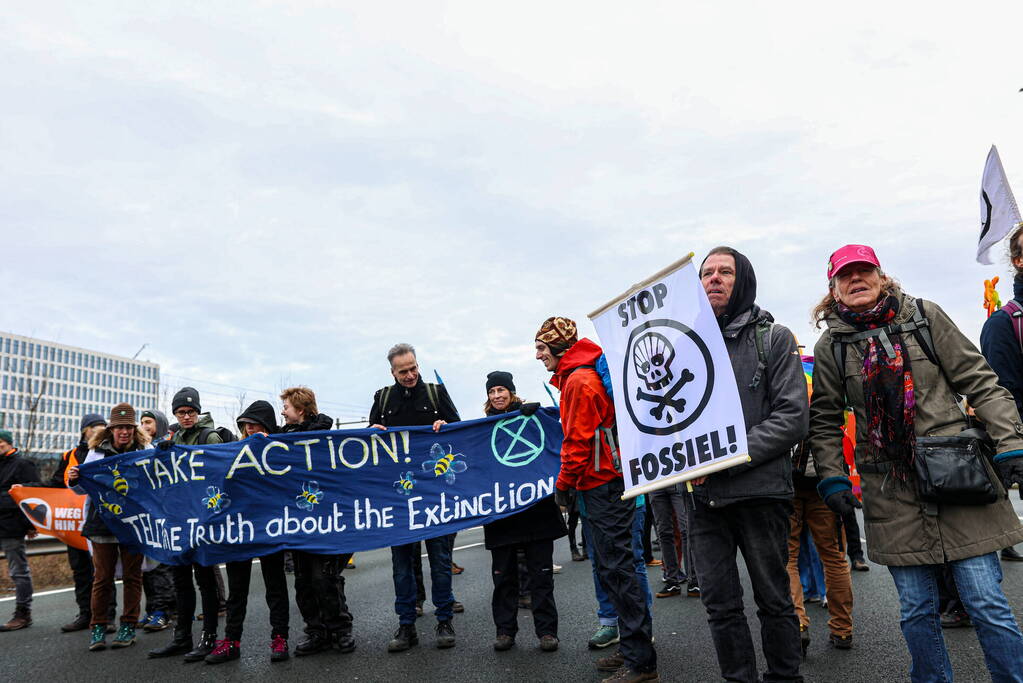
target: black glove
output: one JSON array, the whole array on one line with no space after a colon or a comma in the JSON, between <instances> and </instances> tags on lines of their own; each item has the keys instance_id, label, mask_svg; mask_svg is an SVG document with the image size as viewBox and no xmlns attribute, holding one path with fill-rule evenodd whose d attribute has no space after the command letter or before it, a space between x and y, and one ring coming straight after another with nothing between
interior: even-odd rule
<instances>
[{"instance_id":1,"label":"black glove","mask_svg":"<svg viewBox=\"0 0 1023 683\"><path fill-rule=\"evenodd\" d=\"M571 502L571 491L558 489L556 488L554 493L555 503L561 507L569 507Z\"/></svg>"},{"instance_id":2,"label":"black glove","mask_svg":"<svg viewBox=\"0 0 1023 683\"><path fill-rule=\"evenodd\" d=\"M840 516L844 516L852 513L854 509L861 509L862 505L850 489L846 489L829 495L825 500L826 505L833 511Z\"/></svg>"},{"instance_id":3,"label":"black glove","mask_svg":"<svg viewBox=\"0 0 1023 683\"><path fill-rule=\"evenodd\" d=\"M170 450L174 447L174 442L170 439L165 439L156 443L155 446L158 449L162 451Z\"/></svg>"},{"instance_id":4,"label":"black glove","mask_svg":"<svg viewBox=\"0 0 1023 683\"><path fill-rule=\"evenodd\" d=\"M1021 497L1023 497L1023 457L1014 457L995 463L1000 478L1007 490L1015 483L1020 485L1021 489Z\"/></svg>"},{"instance_id":5,"label":"black glove","mask_svg":"<svg viewBox=\"0 0 1023 683\"><path fill-rule=\"evenodd\" d=\"M520 410L521 415L526 416L531 416L535 414L540 407L540 403L536 402L532 402L530 403L525 403L521 405Z\"/></svg>"}]
</instances>

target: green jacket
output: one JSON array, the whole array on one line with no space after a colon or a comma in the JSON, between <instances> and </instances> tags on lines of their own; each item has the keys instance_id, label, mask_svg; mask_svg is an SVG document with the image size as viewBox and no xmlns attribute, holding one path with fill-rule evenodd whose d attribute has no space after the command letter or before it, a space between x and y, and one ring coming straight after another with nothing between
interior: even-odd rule
<instances>
[{"instance_id":1,"label":"green jacket","mask_svg":"<svg viewBox=\"0 0 1023 683\"><path fill-rule=\"evenodd\" d=\"M993 468L988 469L1002 498L987 506L938 505L936 515L928 514L927 506L918 499L913 481L907 486L896 485L887 474L861 471L867 550L871 560L880 564L896 566L935 564L986 554L1023 541L1023 529ZM930 325L934 346L948 379L942 375L942 369L930 362L912 332L901 335L911 363L916 404L915 432L917 436L954 435L966 427L955 393L964 395L996 444L996 454L1023 448L1023 425L1012 396L1004 389L980 352L938 305L926 300L923 307ZM855 462L858 468L867 461L867 428L861 372L866 341L847 344L844 368L840 374L832 347L832 333L848 334L856 330L832 312L826 319L827 329L816 345L809 438L818 473L823 479L845 476L841 429L847 400L855 414L856 430ZM916 310L916 300L900 292L901 304L894 324L908 322Z\"/></svg>"},{"instance_id":2,"label":"green jacket","mask_svg":"<svg viewBox=\"0 0 1023 683\"><path fill-rule=\"evenodd\" d=\"M202 413L195 425L187 430L179 428L173 435L173 442L184 445L195 445L218 444L223 442L219 434L214 431L211 432L204 442L200 444L199 437L204 429L214 429L215 425L209 413Z\"/></svg>"}]
</instances>

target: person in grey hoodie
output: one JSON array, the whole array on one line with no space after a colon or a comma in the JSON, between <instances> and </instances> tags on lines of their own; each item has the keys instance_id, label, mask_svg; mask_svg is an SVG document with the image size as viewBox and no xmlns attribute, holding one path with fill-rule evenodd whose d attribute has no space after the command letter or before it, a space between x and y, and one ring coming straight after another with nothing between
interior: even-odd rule
<instances>
[{"instance_id":1,"label":"person in grey hoodie","mask_svg":"<svg viewBox=\"0 0 1023 683\"><path fill-rule=\"evenodd\" d=\"M805 378L794 335L756 304L756 276L748 258L730 247L711 249L700 268L701 281L720 327L738 387L748 442L750 462L695 480L692 538L701 591L723 679L734 681L760 681L751 633L745 616L738 571L734 570L737 550L741 550L757 603L763 651L767 666L764 681L802 681L799 671L801 659L799 624L794 609L786 567L793 493L790 448L807 436L809 410Z\"/></svg>"},{"instance_id":2,"label":"person in grey hoodie","mask_svg":"<svg viewBox=\"0 0 1023 683\"><path fill-rule=\"evenodd\" d=\"M155 562L147 558L143 564L143 590L145 598L145 614L139 622L138 626L148 633L166 629L170 624L175 602L175 594L172 571L169 565ZM154 445L168 438L168 421L163 412L154 409L142 411L140 421L141 429L149 435Z\"/></svg>"}]
</instances>

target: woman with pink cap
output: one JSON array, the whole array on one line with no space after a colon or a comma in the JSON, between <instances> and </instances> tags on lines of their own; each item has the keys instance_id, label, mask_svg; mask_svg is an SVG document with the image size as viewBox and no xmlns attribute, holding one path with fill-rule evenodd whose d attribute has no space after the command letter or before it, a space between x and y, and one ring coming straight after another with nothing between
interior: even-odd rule
<instances>
[{"instance_id":1,"label":"woman with pink cap","mask_svg":"<svg viewBox=\"0 0 1023 683\"><path fill-rule=\"evenodd\" d=\"M828 293L812 312L816 324L828 327L816 345L809 441L822 480L818 489L827 504L839 515L859 506L843 467L841 427L847 405L856 412L856 466L861 475L868 554L872 561L888 566L900 597L900 623L912 660L910 674L913 681L952 681L952 671L944 643L938 611L938 574L947 562L977 631L989 671L995 681L1023 681L1023 637L1000 585L1002 577L997 551L1023 540L1023 529L1007 497L1007 487L1023 478L1023 427L1014 402L977 349L937 304L908 296L882 269L872 247L848 244L832 254L827 267ZM951 493L938 487L935 473L940 453L961 455L974 466L974 487ZM960 401L965 396L986 429L994 455L991 463L978 450L983 433L962 431L969 426ZM964 480L956 466L949 472Z\"/></svg>"}]
</instances>

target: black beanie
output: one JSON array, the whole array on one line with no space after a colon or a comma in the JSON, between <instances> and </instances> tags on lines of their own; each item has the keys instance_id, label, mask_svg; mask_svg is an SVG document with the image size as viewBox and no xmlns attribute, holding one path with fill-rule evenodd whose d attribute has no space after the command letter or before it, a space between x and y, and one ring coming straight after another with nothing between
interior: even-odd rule
<instances>
[{"instance_id":1,"label":"black beanie","mask_svg":"<svg viewBox=\"0 0 1023 683\"><path fill-rule=\"evenodd\" d=\"M191 387L184 387L175 394L172 401L172 414L182 407L190 407L201 413L201 408L199 394L197 390Z\"/></svg>"},{"instance_id":2,"label":"black beanie","mask_svg":"<svg viewBox=\"0 0 1023 683\"><path fill-rule=\"evenodd\" d=\"M511 393L515 393L515 386L513 382L513 377L511 373L504 371L492 371L487 376L486 389L488 393L493 388L499 386L507 388Z\"/></svg>"}]
</instances>

